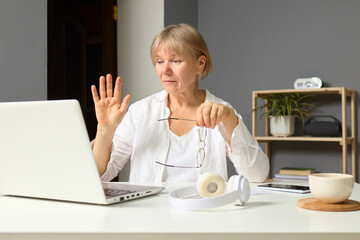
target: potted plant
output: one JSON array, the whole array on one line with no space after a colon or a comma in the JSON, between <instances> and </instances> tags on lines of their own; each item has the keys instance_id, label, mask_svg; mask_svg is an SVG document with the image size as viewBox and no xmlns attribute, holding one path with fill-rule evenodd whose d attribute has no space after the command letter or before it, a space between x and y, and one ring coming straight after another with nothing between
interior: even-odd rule
<instances>
[{"instance_id":1,"label":"potted plant","mask_svg":"<svg viewBox=\"0 0 360 240\"><path fill-rule=\"evenodd\" d=\"M302 95L298 93L285 94L277 93L276 94L272 94L260 96L262 99L266 100L264 105L260 106L253 110L261 109L265 109L265 112L261 116L261 118L265 117L269 117L270 121L270 131L271 135L276 136L290 136L294 134L295 119L297 118L301 120L301 121L304 126L304 115L309 117L309 109L315 106L313 105L302 101L307 98L313 95Z\"/></svg>"}]
</instances>

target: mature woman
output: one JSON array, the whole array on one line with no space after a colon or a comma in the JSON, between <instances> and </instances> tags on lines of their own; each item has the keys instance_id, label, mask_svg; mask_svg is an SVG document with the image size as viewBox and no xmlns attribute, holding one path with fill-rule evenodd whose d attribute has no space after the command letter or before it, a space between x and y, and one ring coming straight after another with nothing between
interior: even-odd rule
<instances>
[{"instance_id":1,"label":"mature woman","mask_svg":"<svg viewBox=\"0 0 360 240\"><path fill-rule=\"evenodd\" d=\"M130 95L126 96L121 103L121 77L116 78L115 86L113 91L111 74L100 78L99 95L95 86L91 86L98 123L96 138L93 144L93 152L102 180L109 181L115 177L127 162L131 161L129 182L196 181L202 173L214 172L220 175L226 180L228 179L226 157L230 158L235 167L238 174L243 174L249 181L260 182L266 179L269 169L268 159L259 146L249 133L240 116L228 103L214 96L207 90L198 88L198 82L204 79L212 69L212 61L204 39L197 30L185 24L167 26L155 38L151 47L151 58L164 90L132 104L127 111Z\"/></svg>"}]
</instances>

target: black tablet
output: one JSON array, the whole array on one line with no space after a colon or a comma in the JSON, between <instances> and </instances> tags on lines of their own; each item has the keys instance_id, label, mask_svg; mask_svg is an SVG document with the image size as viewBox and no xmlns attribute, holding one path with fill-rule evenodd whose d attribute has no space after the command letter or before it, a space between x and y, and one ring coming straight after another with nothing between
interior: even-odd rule
<instances>
[{"instance_id":1,"label":"black tablet","mask_svg":"<svg viewBox=\"0 0 360 240\"><path fill-rule=\"evenodd\" d=\"M257 187L260 189L272 190L277 191L281 191L297 193L308 193L310 192L310 188L307 186L294 185L290 184L278 183L268 183L266 184L259 184Z\"/></svg>"}]
</instances>

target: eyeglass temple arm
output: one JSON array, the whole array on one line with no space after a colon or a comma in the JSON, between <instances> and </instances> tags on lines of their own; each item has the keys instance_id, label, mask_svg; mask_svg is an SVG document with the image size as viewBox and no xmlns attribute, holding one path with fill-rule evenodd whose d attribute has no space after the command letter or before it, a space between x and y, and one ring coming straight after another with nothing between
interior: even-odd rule
<instances>
[{"instance_id":1,"label":"eyeglass temple arm","mask_svg":"<svg viewBox=\"0 0 360 240\"><path fill-rule=\"evenodd\" d=\"M178 118L171 117L167 118L159 119L158 121L173 120L180 120L187 121L198 122L196 120L190 119Z\"/></svg>"},{"instance_id":2,"label":"eyeglass temple arm","mask_svg":"<svg viewBox=\"0 0 360 240\"><path fill-rule=\"evenodd\" d=\"M191 167L185 166L181 166L171 165L159 162L160 161L155 161L155 163L168 167L179 168L198 168L201 166Z\"/></svg>"}]
</instances>

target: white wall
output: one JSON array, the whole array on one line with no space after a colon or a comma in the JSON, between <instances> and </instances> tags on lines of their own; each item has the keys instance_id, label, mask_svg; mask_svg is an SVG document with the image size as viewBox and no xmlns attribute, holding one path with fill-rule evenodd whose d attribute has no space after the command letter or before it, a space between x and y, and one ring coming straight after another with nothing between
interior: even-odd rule
<instances>
[{"instance_id":1,"label":"white wall","mask_svg":"<svg viewBox=\"0 0 360 240\"><path fill-rule=\"evenodd\" d=\"M0 101L38 100L43 100L47 99L47 0L34 0L30 1L26 0L1 0L0 3L0 94Z\"/></svg>"},{"instance_id":2,"label":"white wall","mask_svg":"<svg viewBox=\"0 0 360 240\"><path fill-rule=\"evenodd\" d=\"M123 81L122 96L128 93L132 95L131 102L134 102L145 97L162 90L161 84L157 77L155 70L150 57L150 48L152 41L155 36L164 26L164 0L118 0L118 31L117 35L118 39L118 74L122 77Z\"/></svg>"}]
</instances>

